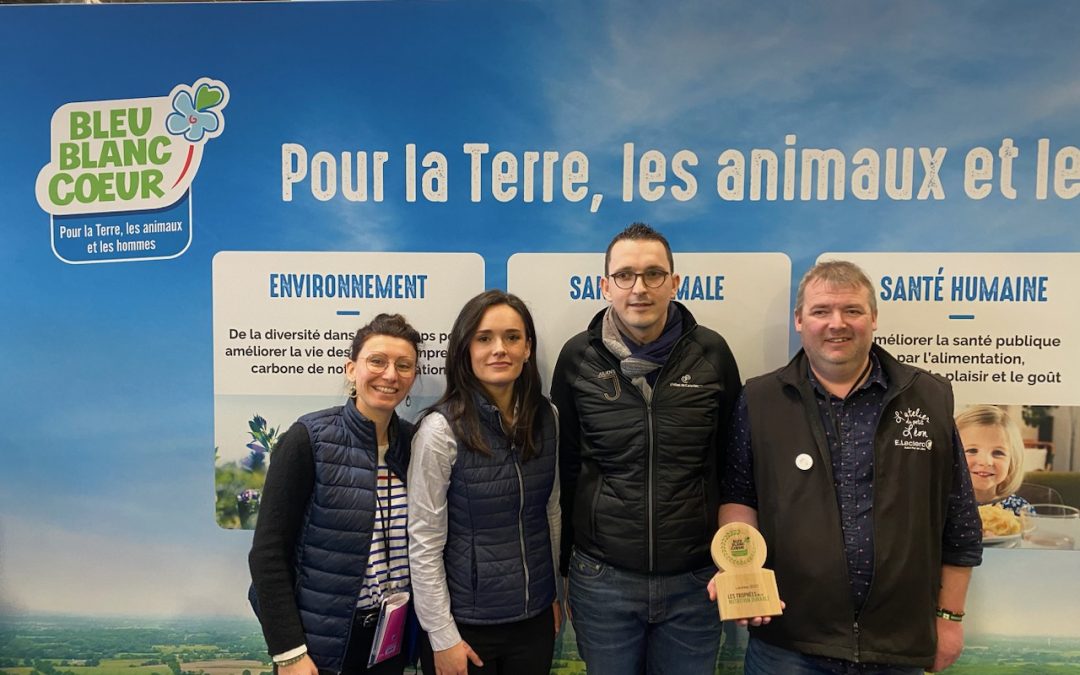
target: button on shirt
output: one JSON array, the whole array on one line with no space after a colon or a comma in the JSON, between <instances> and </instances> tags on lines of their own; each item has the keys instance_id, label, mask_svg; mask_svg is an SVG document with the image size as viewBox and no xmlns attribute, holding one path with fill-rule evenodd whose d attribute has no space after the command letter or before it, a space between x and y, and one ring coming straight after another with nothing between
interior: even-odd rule
<instances>
[{"instance_id":1,"label":"button on shirt","mask_svg":"<svg viewBox=\"0 0 1080 675\"><path fill-rule=\"evenodd\" d=\"M871 585L874 559L873 512L874 440L888 385L887 378L877 358L871 354L871 370L867 381L843 399L826 392L808 367L809 375L828 445L841 521L849 577L855 608L861 608ZM943 563L964 566L978 565L981 559L981 522L977 511L961 442L954 428L953 480L943 538ZM724 503L738 503L757 509L757 497L753 477L753 461L747 401L743 392L738 400L722 486Z\"/></svg>"}]
</instances>

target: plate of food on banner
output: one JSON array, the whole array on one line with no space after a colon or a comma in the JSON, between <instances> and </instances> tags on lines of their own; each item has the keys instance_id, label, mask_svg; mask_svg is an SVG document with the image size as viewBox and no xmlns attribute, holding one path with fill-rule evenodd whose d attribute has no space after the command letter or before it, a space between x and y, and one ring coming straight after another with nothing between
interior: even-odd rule
<instances>
[{"instance_id":1,"label":"plate of food on banner","mask_svg":"<svg viewBox=\"0 0 1080 675\"><path fill-rule=\"evenodd\" d=\"M992 504L987 504L979 507L979 513L982 520L983 534L983 545L1005 548L1017 547L1021 541L1023 527L1020 518L1011 511Z\"/></svg>"}]
</instances>

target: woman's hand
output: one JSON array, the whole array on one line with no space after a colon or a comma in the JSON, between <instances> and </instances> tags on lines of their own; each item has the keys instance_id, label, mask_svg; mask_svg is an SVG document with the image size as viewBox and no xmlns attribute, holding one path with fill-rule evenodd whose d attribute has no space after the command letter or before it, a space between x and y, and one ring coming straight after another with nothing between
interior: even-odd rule
<instances>
[{"instance_id":1,"label":"woman's hand","mask_svg":"<svg viewBox=\"0 0 1080 675\"><path fill-rule=\"evenodd\" d=\"M563 617L560 603L557 599L552 606L554 617L554 630L556 637L559 634L562 624Z\"/></svg>"},{"instance_id":2,"label":"woman's hand","mask_svg":"<svg viewBox=\"0 0 1080 675\"><path fill-rule=\"evenodd\" d=\"M480 658L464 640L450 648L434 652L436 675L468 675L468 661L481 668L484 664Z\"/></svg>"},{"instance_id":3,"label":"woman's hand","mask_svg":"<svg viewBox=\"0 0 1080 675\"><path fill-rule=\"evenodd\" d=\"M302 658L297 662L287 666L278 666L277 671L278 675L318 675L318 669L309 655L304 654Z\"/></svg>"}]
</instances>

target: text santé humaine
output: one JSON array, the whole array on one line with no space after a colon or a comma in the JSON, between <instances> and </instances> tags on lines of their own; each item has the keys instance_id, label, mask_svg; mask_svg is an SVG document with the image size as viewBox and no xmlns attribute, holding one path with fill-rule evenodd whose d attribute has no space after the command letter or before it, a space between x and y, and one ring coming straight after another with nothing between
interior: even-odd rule
<instances>
[{"instance_id":1,"label":"text sant\u00e9 humaine","mask_svg":"<svg viewBox=\"0 0 1080 675\"><path fill-rule=\"evenodd\" d=\"M935 274L887 274L880 277L880 298L887 302L981 302L1018 303L1029 302L1042 303L1048 301L1049 275L1040 274L946 274L944 266L940 266Z\"/></svg>"},{"instance_id":2,"label":"text sant\u00e9 humaine","mask_svg":"<svg viewBox=\"0 0 1080 675\"><path fill-rule=\"evenodd\" d=\"M1056 146L1046 137L1025 148L1004 137L997 146L967 148L955 162L947 146L865 147L849 152L838 149L801 146L795 134L788 134L780 146L745 149L727 148L712 158L688 149L667 153L654 149L641 149L631 142L622 144L621 200L657 201L667 197L683 202L709 192L724 201L839 201L850 197L859 200L944 200L947 196L941 177L960 170L964 198L981 200L995 193L1007 199L1018 199L1017 178L1021 168L1030 175L1021 184L1031 186L1034 199L1072 199L1080 195L1080 148L1070 145ZM407 144L400 156L386 149L311 150L299 143L281 144L281 192L283 202L293 201L294 190L307 189L316 200L385 201L387 180L402 181L406 201L446 202L451 193L451 164L446 153ZM592 211L597 211L603 195L590 188L590 161L586 152L547 150L508 151L483 142L465 142L454 166L469 166L461 181L470 201L527 202L582 201L591 196Z\"/></svg>"}]
</instances>

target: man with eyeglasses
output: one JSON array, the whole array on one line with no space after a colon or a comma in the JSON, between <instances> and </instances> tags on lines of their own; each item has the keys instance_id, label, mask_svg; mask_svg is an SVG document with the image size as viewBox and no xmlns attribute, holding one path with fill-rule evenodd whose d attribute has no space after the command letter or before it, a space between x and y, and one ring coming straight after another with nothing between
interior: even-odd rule
<instances>
[{"instance_id":1,"label":"man with eyeglasses","mask_svg":"<svg viewBox=\"0 0 1080 675\"><path fill-rule=\"evenodd\" d=\"M707 599L706 585L715 572L708 546L717 526L721 456L729 420L741 387L737 365L726 342L718 333L697 324L690 312L675 299L679 283L668 241L653 228L637 222L615 236L607 248L601 289L610 306L596 315L587 330L567 341L556 365L550 393L560 412L560 478L562 486L563 534L561 573L568 581L568 609L575 628L579 652L591 675L650 673L701 675L714 673L721 632L716 606Z\"/></svg>"}]
</instances>

